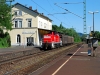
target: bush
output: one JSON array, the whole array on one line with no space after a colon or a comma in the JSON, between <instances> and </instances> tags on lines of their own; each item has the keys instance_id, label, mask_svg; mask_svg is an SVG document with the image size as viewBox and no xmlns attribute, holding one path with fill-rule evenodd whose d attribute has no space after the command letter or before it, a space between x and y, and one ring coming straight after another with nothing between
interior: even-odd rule
<instances>
[{"instance_id":1,"label":"bush","mask_svg":"<svg viewBox=\"0 0 100 75\"><path fill-rule=\"evenodd\" d=\"M8 32L6 32L5 35L5 37L9 48L11 45L11 41L10 36Z\"/></svg>"},{"instance_id":2,"label":"bush","mask_svg":"<svg viewBox=\"0 0 100 75\"><path fill-rule=\"evenodd\" d=\"M11 41L10 36L8 32L5 32L5 35L4 33L1 28L0 31L1 32L0 35L0 48L9 47L11 46Z\"/></svg>"},{"instance_id":3,"label":"bush","mask_svg":"<svg viewBox=\"0 0 100 75\"><path fill-rule=\"evenodd\" d=\"M0 38L0 47L9 47L7 42L6 38Z\"/></svg>"}]
</instances>

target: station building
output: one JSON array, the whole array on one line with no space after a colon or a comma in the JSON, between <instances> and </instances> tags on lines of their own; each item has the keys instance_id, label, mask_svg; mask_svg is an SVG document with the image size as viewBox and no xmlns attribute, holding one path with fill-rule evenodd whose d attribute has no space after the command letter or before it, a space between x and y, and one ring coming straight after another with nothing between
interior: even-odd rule
<instances>
[{"instance_id":1,"label":"station building","mask_svg":"<svg viewBox=\"0 0 100 75\"><path fill-rule=\"evenodd\" d=\"M32 7L33 6L27 7L19 3L17 3L13 6L12 11L12 12L14 15L12 19L13 27L12 25L12 30L10 31L8 31L11 37L11 45L27 45L27 41L28 42L30 41L34 43L34 45L35 45L39 46L40 44L40 42L42 39L43 34L47 33L49 30L52 30L52 20L50 19L42 13L40 13L36 10L33 10Z\"/></svg>"}]
</instances>

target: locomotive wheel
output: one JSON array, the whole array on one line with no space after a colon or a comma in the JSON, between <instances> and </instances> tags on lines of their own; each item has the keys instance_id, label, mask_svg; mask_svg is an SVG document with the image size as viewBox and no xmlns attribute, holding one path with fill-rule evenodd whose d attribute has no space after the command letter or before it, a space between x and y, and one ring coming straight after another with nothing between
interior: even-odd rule
<instances>
[{"instance_id":1,"label":"locomotive wheel","mask_svg":"<svg viewBox=\"0 0 100 75\"><path fill-rule=\"evenodd\" d=\"M58 48L60 48L60 44L58 44Z\"/></svg>"},{"instance_id":2,"label":"locomotive wheel","mask_svg":"<svg viewBox=\"0 0 100 75\"><path fill-rule=\"evenodd\" d=\"M43 49L44 48L40 48L41 52Z\"/></svg>"},{"instance_id":3,"label":"locomotive wheel","mask_svg":"<svg viewBox=\"0 0 100 75\"><path fill-rule=\"evenodd\" d=\"M52 47L50 45L49 49L52 50Z\"/></svg>"}]
</instances>

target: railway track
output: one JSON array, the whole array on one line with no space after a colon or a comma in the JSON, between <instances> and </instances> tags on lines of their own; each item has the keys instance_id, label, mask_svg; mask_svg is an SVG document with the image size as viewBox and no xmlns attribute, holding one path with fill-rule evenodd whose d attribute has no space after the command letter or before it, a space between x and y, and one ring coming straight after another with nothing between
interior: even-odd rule
<instances>
[{"instance_id":1,"label":"railway track","mask_svg":"<svg viewBox=\"0 0 100 75\"><path fill-rule=\"evenodd\" d=\"M37 48L32 48L34 49L26 50L22 50L11 52L6 52L2 54L0 54L0 64L3 62L7 62L7 61L16 59L26 56L32 55L38 53L36 52L40 52L41 51Z\"/></svg>"},{"instance_id":2,"label":"railway track","mask_svg":"<svg viewBox=\"0 0 100 75\"><path fill-rule=\"evenodd\" d=\"M64 47L57 49L45 51L37 52L39 53L34 53L34 54L19 58L10 60L8 61L4 61L0 63L0 67L1 71L0 69L0 75L27 75L31 72L44 65L52 60L56 58L61 54L66 52L67 51L68 51L73 48L77 46L77 44L74 45L66 47ZM53 59L50 59L51 58Z\"/></svg>"}]
</instances>

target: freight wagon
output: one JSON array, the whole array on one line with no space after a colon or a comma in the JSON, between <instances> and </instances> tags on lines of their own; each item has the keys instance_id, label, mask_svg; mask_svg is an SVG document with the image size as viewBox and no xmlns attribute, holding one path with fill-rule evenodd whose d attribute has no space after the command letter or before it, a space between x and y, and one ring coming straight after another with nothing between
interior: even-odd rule
<instances>
[{"instance_id":1,"label":"freight wagon","mask_svg":"<svg viewBox=\"0 0 100 75\"><path fill-rule=\"evenodd\" d=\"M74 43L74 38L71 36L66 35L64 34L60 34L60 37L62 41L62 46L72 44Z\"/></svg>"}]
</instances>

